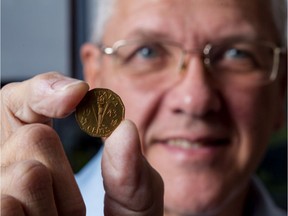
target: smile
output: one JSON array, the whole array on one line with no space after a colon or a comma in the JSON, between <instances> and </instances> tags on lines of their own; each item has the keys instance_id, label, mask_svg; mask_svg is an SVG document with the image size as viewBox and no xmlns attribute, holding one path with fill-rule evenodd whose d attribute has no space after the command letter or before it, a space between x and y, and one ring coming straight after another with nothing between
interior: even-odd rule
<instances>
[{"instance_id":1,"label":"smile","mask_svg":"<svg viewBox=\"0 0 288 216\"><path fill-rule=\"evenodd\" d=\"M154 140L154 142L152 142L152 146L155 146L161 153L161 155L165 155L171 162L174 161L173 163L180 165L195 165L195 163L199 164L211 164L221 159L231 147L233 141L229 137L225 136L218 137L214 136L205 136L196 138L196 137L175 137L170 137L170 138Z\"/></svg>"},{"instance_id":2,"label":"smile","mask_svg":"<svg viewBox=\"0 0 288 216\"><path fill-rule=\"evenodd\" d=\"M166 144L169 146L178 147L184 149L197 149L201 147L202 145L203 147L203 143L197 142L192 142L188 140L184 139L171 139L166 142Z\"/></svg>"},{"instance_id":3,"label":"smile","mask_svg":"<svg viewBox=\"0 0 288 216\"><path fill-rule=\"evenodd\" d=\"M224 139L205 140L193 141L188 140L188 139L177 138L175 139L170 139L165 141L164 143L169 146L184 149L188 149L186 150L193 149L197 149L205 147L215 147L219 146L226 145L229 143L229 139L224 138Z\"/></svg>"}]
</instances>

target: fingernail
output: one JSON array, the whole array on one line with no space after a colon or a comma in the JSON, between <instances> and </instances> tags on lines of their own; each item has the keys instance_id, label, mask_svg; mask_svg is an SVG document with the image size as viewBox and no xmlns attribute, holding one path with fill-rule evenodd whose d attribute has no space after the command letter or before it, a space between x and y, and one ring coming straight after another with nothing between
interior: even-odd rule
<instances>
[{"instance_id":1,"label":"fingernail","mask_svg":"<svg viewBox=\"0 0 288 216\"><path fill-rule=\"evenodd\" d=\"M51 88L57 91L63 91L71 87L72 86L74 86L81 83L85 83L84 81L71 78L67 78L59 80L58 80L55 82L51 84Z\"/></svg>"}]
</instances>

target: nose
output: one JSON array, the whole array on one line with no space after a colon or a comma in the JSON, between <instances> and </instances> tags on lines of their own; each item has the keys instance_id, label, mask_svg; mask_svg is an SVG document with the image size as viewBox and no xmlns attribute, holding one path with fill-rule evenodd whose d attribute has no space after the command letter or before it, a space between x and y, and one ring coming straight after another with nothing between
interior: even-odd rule
<instances>
[{"instance_id":1,"label":"nose","mask_svg":"<svg viewBox=\"0 0 288 216\"><path fill-rule=\"evenodd\" d=\"M216 112L220 110L221 106L221 100L219 91L217 86L209 76L203 65L202 61L200 57L194 57L190 59L189 64L184 67L182 71L183 78L174 86L167 93L166 97L167 101L166 102L172 111L174 113L187 114L194 117L202 117L212 112Z\"/></svg>"}]
</instances>

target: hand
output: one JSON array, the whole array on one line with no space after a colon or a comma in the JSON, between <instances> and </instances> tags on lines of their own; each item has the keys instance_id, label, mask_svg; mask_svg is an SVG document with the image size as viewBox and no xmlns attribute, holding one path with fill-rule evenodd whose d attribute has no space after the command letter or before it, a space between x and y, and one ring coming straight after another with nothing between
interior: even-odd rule
<instances>
[{"instance_id":1,"label":"hand","mask_svg":"<svg viewBox=\"0 0 288 216\"><path fill-rule=\"evenodd\" d=\"M19 83L7 84L1 91L1 166L2 170L1 177L1 213L4 215L50 215L85 215L85 206L74 178L73 173L63 150L62 145L55 131L51 127L51 118L61 118L66 116L74 110L76 106L84 96L89 88L87 84L80 81L65 77L57 73L49 73L39 75L29 80Z\"/></svg>"},{"instance_id":2,"label":"hand","mask_svg":"<svg viewBox=\"0 0 288 216\"><path fill-rule=\"evenodd\" d=\"M62 76L56 73L46 73L20 83L15 83L5 86L1 91L2 110L1 131L1 166L2 170L1 177L1 213L7 215L85 215L85 206L59 139L55 131L51 127L51 118L61 118L70 114L87 92L88 87L86 83ZM142 155L137 130L131 122L127 121L120 125L106 142L102 163L104 183L106 191L105 204L105 215L163 215L163 183L158 173L151 168Z\"/></svg>"},{"instance_id":3,"label":"hand","mask_svg":"<svg viewBox=\"0 0 288 216\"><path fill-rule=\"evenodd\" d=\"M102 160L102 172L104 183L104 187L106 192L105 197L105 205L104 209L105 215L113 215L122 216L126 215L141 216L163 216L163 203L164 187L163 182L160 176L148 163L142 154L140 142L136 126L130 121L127 120L122 122L105 142Z\"/></svg>"}]
</instances>

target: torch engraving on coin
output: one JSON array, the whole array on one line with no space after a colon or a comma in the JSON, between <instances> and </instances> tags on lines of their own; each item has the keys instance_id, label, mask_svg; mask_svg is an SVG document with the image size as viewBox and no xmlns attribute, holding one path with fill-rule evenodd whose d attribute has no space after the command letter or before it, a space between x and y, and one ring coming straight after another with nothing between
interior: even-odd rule
<instances>
[{"instance_id":1,"label":"torch engraving on coin","mask_svg":"<svg viewBox=\"0 0 288 216\"><path fill-rule=\"evenodd\" d=\"M79 104L76 108L75 116L79 126L84 131L90 135L96 137L105 137L109 136L120 123L124 119L125 111L124 105L121 99L117 94L110 90L101 88L97 88L89 91L87 93Z\"/></svg>"}]
</instances>

